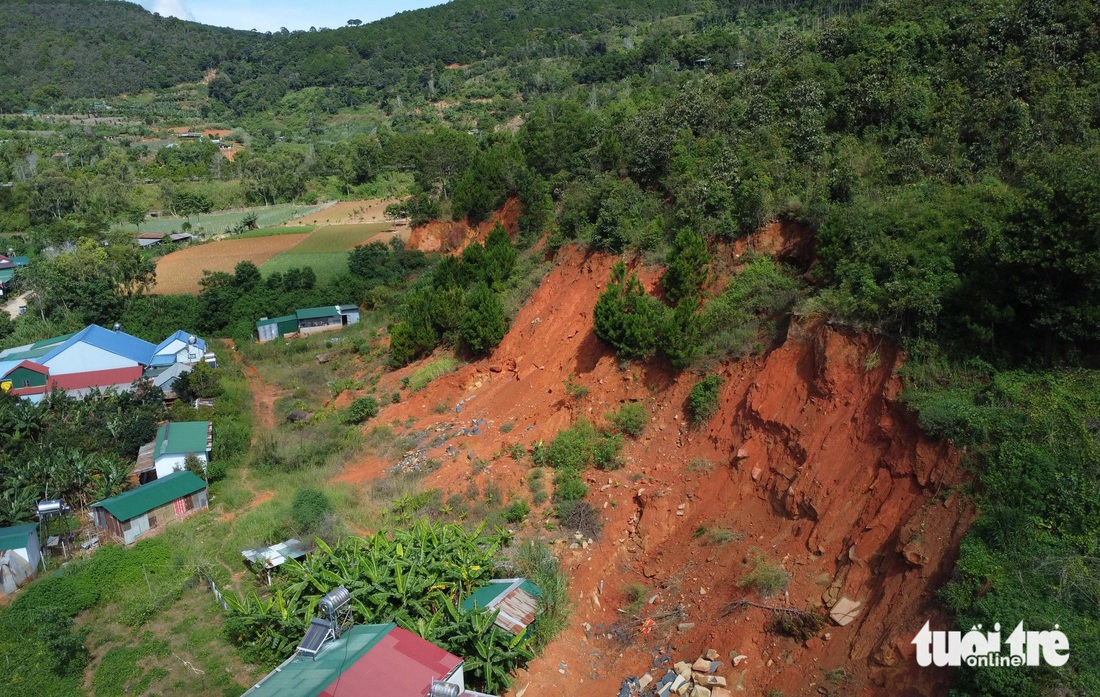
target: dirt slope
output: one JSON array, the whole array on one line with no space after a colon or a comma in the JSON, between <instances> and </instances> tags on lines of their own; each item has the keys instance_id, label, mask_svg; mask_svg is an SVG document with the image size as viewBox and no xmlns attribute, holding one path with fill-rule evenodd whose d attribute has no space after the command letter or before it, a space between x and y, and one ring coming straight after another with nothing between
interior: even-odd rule
<instances>
[{"instance_id":1,"label":"dirt slope","mask_svg":"<svg viewBox=\"0 0 1100 697\"><path fill-rule=\"evenodd\" d=\"M696 657L707 648L717 649L726 663L722 671L738 694L759 695L778 689L785 695L945 695L948 674L915 666L908 641L934 612L933 594L946 580L973 512L952 488L963 482L955 453L924 438L898 401L900 353L892 343L810 322L795 322L784 345L766 355L717 366L724 379L720 411L703 430L686 426L683 404L698 375L674 373L658 365L620 367L617 357L592 334L592 307L616 257L566 249L491 358L470 365L381 412L380 424L413 418L417 428L449 432L483 419L482 434L425 441L419 454L444 463L425 483L452 492L493 481L508 495L527 495L524 478L529 466L500 455L508 444L548 440L582 414L597 421L625 400L644 402L653 418L648 429L624 449L625 468L610 473L590 472L590 502L604 513L604 536L586 549L558 548L570 575L574 609L570 625L514 685L526 697L617 694L621 678L654 668L655 650L671 648L675 659ZM864 603L857 619L846 627L829 626L805 643L767 632L770 613L755 608L723 616L725 605L738 598L762 599L738 585L751 568L745 561L754 554L781 565L791 578L787 592L764 602L807 609L844 596ZM661 616L678 607L683 619L664 623L646 637L632 624L622 624L628 584L642 584L656 600L641 615ZM361 482L381 476L392 463L366 457L345 471L341 478ZM523 534L563 535L544 531L545 509L531 518ZM569 378L591 390L582 400L567 396L564 385ZM731 540L715 545L699 528L729 530ZM392 388L417 365L384 377L381 390ZM657 271L639 268L642 282L652 288ZM748 656L735 670L729 663L730 653ZM492 463L475 474L470 464L483 459ZM676 621L695 623L687 632L677 632ZM449 407L443 415L432 411L441 402ZM516 426L506 435L499 426L511 422ZM626 642L605 636L612 628Z\"/></svg>"},{"instance_id":2,"label":"dirt slope","mask_svg":"<svg viewBox=\"0 0 1100 697\"><path fill-rule=\"evenodd\" d=\"M407 243L408 247L426 252L460 253L471 241L483 242L496 223L501 222L514 240L518 232L518 223L520 204L518 197L513 197L487 221L472 227L464 220L452 222L442 221L432 221L424 225L413 228Z\"/></svg>"}]
</instances>

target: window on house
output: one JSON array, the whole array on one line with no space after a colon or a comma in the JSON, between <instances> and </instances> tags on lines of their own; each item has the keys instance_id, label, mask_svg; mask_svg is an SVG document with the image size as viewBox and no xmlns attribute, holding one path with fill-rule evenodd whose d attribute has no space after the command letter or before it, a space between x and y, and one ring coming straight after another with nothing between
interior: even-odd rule
<instances>
[{"instance_id":1,"label":"window on house","mask_svg":"<svg viewBox=\"0 0 1100 697\"><path fill-rule=\"evenodd\" d=\"M24 379L23 382L23 386L24 388L28 388L31 386L30 381L29 379Z\"/></svg>"},{"instance_id":2,"label":"window on house","mask_svg":"<svg viewBox=\"0 0 1100 697\"><path fill-rule=\"evenodd\" d=\"M157 527L157 519L155 515L150 514L148 517L149 525L149 529L153 529Z\"/></svg>"}]
</instances>

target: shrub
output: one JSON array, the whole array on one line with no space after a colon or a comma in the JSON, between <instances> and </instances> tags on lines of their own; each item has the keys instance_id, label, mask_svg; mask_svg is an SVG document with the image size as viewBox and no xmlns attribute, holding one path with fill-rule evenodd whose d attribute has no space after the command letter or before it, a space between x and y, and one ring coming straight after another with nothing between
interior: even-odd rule
<instances>
[{"instance_id":1,"label":"shrub","mask_svg":"<svg viewBox=\"0 0 1100 697\"><path fill-rule=\"evenodd\" d=\"M608 413L607 418L616 429L636 439L644 430L649 418L645 406L640 403L628 403L622 405L618 412Z\"/></svg>"},{"instance_id":2,"label":"shrub","mask_svg":"<svg viewBox=\"0 0 1100 697\"><path fill-rule=\"evenodd\" d=\"M739 588L752 588L762 597L766 598L786 590L789 582L789 574L777 563L768 561L764 556L757 551L753 551L750 555L751 571L737 584Z\"/></svg>"},{"instance_id":3,"label":"shrub","mask_svg":"<svg viewBox=\"0 0 1100 697\"><path fill-rule=\"evenodd\" d=\"M207 477L209 482L215 482L223 480L227 476L228 470L228 466L226 462L222 460L214 460L207 465Z\"/></svg>"},{"instance_id":4,"label":"shrub","mask_svg":"<svg viewBox=\"0 0 1100 697\"><path fill-rule=\"evenodd\" d=\"M602 521L598 510L585 501L577 500L573 501L564 501L557 506L557 515L564 529L580 532L587 537L597 539L602 531Z\"/></svg>"},{"instance_id":5,"label":"shrub","mask_svg":"<svg viewBox=\"0 0 1100 697\"><path fill-rule=\"evenodd\" d=\"M300 534L307 535L317 530L333 508L326 495L321 490L311 487L306 487L297 491L291 505L291 515Z\"/></svg>"},{"instance_id":6,"label":"shrub","mask_svg":"<svg viewBox=\"0 0 1100 697\"><path fill-rule=\"evenodd\" d=\"M602 469L615 469L622 464L618 460L618 454L623 446L622 436L599 433L587 419L581 418L571 427L559 433L547 450L546 455L547 462L556 469L582 470L593 464Z\"/></svg>"},{"instance_id":7,"label":"shrub","mask_svg":"<svg viewBox=\"0 0 1100 697\"><path fill-rule=\"evenodd\" d=\"M690 392L687 406L688 416L694 424L699 425L709 420L717 410L721 387L723 380L720 376L712 374L705 377L694 386Z\"/></svg>"},{"instance_id":8,"label":"shrub","mask_svg":"<svg viewBox=\"0 0 1100 697\"><path fill-rule=\"evenodd\" d=\"M583 480L578 472L573 470L564 470L555 474L555 481L554 500L560 502L570 502L582 499L588 494L588 486Z\"/></svg>"},{"instance_id":9,"label":"shrub","mask_svg":"<svg viewBox=\"0 0 1100 697\"><path fill-rule=\"evenodd\" d=\"M522 521L530 512L530 507L526 500L519 499L504 510L503 514L506 521L510 523L517 523Z\"/></svg>"},{"instance_id":10,"label":"shrub","mask_svg":"<svg viewBox=\"0 0 1100 697\"><path fill-rule=\"evenodd\" d=\"M645 605L649 594L649 590L645 585L634 583L624 587L623 594L627 604L623 611L629 616L636 615Z\"/></svg>"},{"instance_id":11,"label":"shrub","mask_svg":"<svg viewBox=\"0 0 1100 697\"><path fill-rule=\"evenodd\" d=\"M346 423L359 424L377 415L380 407L374 397L370 396L365 396L354 400L345 413L344 420Z\"/></svg>"}]
</instances>

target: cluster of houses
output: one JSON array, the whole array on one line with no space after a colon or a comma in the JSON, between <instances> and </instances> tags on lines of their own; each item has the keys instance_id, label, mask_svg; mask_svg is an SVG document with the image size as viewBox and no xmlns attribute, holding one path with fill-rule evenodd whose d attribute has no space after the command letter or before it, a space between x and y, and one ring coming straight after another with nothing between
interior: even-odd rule
<instances>
[{"instance_id":1,"label":"cluster of houses","mask_svg":"<svg viewBox=\"0 0 1100 697\"><path fill-rule=\"evenodd\" d=\"M356 324L360 321L360 311L358 305L336 305L296 310L295 314L272 318L262 317L256 324L257 337L260 343L291 335L306 335L322 331L338 329L344 326Z\"/></svg>"},{"instance_id":2,"label":"cluster of houses","mask_svg":"<svg viewBox=\"0 0 1100 697\"><path fill-rule=\"evenodd\" d=\"M0 389L33 402L40 401L53 390L60 390L72 396L81 398L93 390L130 391L135 382L143 378L162 389L170 396L176 379L199 362L205 362L216 367L216 355L207 351L206 341L179 330L157 345L123 333L117 323L112 331L93 324L78 332L0 351Z\"/></svg>"},{"instance_id":3,"label":"cluster of houses","mask_svg":"<svg viewBox=\"0 0 1100 697\"><path fill-rule=\"evenodd\" d=\"M147 533L208 507L207 482L187 467L190 457L205 470L212 453L212 424L207 421L169 422L158 429L156 439L141 448L133 474L139 485L132 489L91 505L91 517L99 535L109 537L128 546ZM42 562L38 522L5 528L0 528L0 595L7 595L36 575L37 567Z\"/></svg>"}]
</instances>

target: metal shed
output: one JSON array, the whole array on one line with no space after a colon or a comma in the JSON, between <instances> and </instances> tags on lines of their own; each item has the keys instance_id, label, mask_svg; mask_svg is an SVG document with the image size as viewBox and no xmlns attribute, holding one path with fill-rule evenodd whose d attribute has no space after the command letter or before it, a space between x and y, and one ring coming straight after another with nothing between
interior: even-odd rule
<instances>
[{"instance_id":1,"label":"metal shed","mask_svg":"<svg viewBox=\"0 0 1100 697\"><path fill-rule=\"evenodd\" d=\"M10 595L21 585L34 577L41 560L40 543L38 537L38 523L29 523L0 529L0 594Z\"/></svg>"},{"instance_id":2,"label":"metal shed","mask_svg":"<svg viewBox=\"0 0 1100 697\"><path fill-rule=\"evenodd\" d=\"M298 331L298 321L296 315L290 315L272 318L263 318L256 323L259 342L269 341Z\"/></svg>"}]
</instances>

